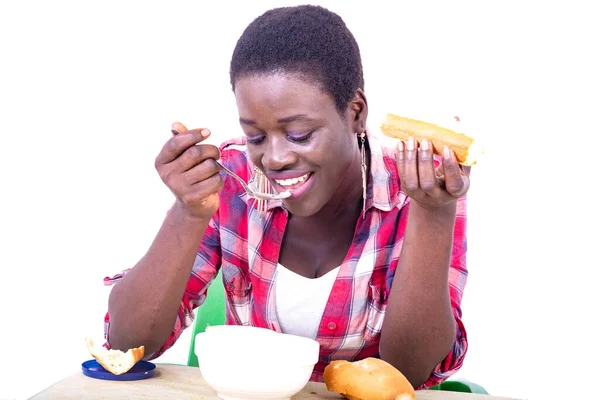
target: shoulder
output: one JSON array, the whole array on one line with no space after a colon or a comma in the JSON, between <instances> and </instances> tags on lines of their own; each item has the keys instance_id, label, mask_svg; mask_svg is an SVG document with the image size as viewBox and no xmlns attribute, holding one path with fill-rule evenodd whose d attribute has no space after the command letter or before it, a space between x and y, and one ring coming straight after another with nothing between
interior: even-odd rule
<instances>
[{"instance_id":1,"label":"shoulder","mask_svg":"<svg viewBox=\"0 0 600 400\"><path fill-rule=\"evenodd\" d=\"M244 135L240 137L233 138L225 141L220 144L219 149L222 151L230 151L234 152L236 151L245 153L247 148L246 143L246 139Z\"/></svg>"},{"instance_id":2,"label":"shoulder","mask_svg":"<svg viewBox=\"0 0 600 400\"><path fill-rule=\"evenodd\" d=\"M220 144L219 148L221 155L221 163L234 172L243 179L247 181L250 174L250 164L248 160L246 141L245 137L239 137L230 139Z\"/></svg>"}]
</instances>

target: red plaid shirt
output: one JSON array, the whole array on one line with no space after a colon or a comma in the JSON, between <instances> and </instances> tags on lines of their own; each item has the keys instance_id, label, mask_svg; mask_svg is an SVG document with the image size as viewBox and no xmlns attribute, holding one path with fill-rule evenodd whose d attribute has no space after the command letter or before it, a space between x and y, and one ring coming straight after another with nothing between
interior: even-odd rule
<instances>
[{"instance_id":1,"label":"red plaid shirt","mask_svg":"<svg viewBox=\"0 0 600 400\"><path fill-rule=\"evenodd\" d=\"M355 236L345 259L341 265L319 326L316 339L320 344L320 357L310 380L321 381L324 368L331 361L337 359L357 360L369 357L378 357L381 328L386 310L388 297L402 247L408 213L409 199L401 190L393 149L382 147L375 138L369 137L371 163L367 194L367 210L365 218L358 218ZM210 223L201 244L183 297L172 333L162 348L146 359L156 358L172 346L184 330L193 323L194 309L204 302L209 285L221 267L226 295L226 323L262 327L282 332L277 318L274 296L274 285L278 257L289 214L280 201L271 203L266 214L261 218L255 206L255 200L249 198L235 179L228 178L220 195L220 207ZM467 350L467 337L461 318L460 304L467 276L466 261L466 206L464 196L458 202L449 278L449 289L456 326L456 339L450 352L434 370L423 387L439 384L460 368ZM221 147L222 162L245 180L249 180L251 169L247 157L244 137L226 142ZM126 271L112 278L105 278L105 284L111 285L121 278ZM104 334L108 335L109 317L107 313Z\"/></svg>"}]
</instances>

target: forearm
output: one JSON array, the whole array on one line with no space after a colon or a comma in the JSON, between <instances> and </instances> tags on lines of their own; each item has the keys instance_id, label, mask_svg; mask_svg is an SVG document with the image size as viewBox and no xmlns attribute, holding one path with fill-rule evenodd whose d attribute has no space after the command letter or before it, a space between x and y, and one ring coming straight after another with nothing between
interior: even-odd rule
<instances>
[{"instance_id":1,"label":"forearm","mask_svg":"<svg viewBox=\"0 0 600 400\"><path fill-rule=\"evenodd\" d=\"M109 343L112 348L124 350L144 344L146 354L151 354L160 348L168 338L173 328L186 285L192 269L199 245L210 220L191 218L175 206L165 219L154 241L145 256L114 287L109 297L109 310L110 320Z\"/></svg>"},{"instance_id":2,"label":"forearm","mask_svg":"<svg viewBox=\"0 0 600 400\"><path fill-rule=\"evenodd\" d=\"M395 366L403 372L415 387L425 382L434 368L448 353L452 347L456 333L456 324L451 307L448 284L448 278L453 242L453 234L456 211L456 205L433 212L421 208L416 202L412 202L409 207L408 220L402 250L388 302L380 343L381 357Z\"/></svg>"}]
</instances>

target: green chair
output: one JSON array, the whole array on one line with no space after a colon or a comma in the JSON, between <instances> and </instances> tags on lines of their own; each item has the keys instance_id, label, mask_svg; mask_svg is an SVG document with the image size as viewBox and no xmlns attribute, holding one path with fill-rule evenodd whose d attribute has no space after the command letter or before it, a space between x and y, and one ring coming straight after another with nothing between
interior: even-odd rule
<instances>
[{"instance_id":1,"label":"green chair","mask_svg":"<svg viewBox=\"0 0 600 400\"><path fill-rule=\"evenodd\" d=\"M195 338L198 333L204 332L207 326L221 325L225 325L225 296L221 270L210 285L207 293L207 297L204 303L195 310L195 319L193 324L193 328L190 347L188 357L188 366L198 367L198 360L194 351L195 345Z\"/></svg>"},{"instance_id":2,"label":"green chair","mask_svg":"<svg viewBox=\"0 0 600 400\"><path fill-rule=\"evenodd\" d=\"M192 335L188 358L188 366L198 367L198 360L194 351L195 343L195 338L198 333L204 332L207 326L221 325L225 325L225 296L221 270L210 285L207 293L207 297L204 303L196 309ZM489 393L481 386L463 379L459 380L448 380L439 385L431 387L430 390L437 390L485 394Z\"/></svg>"}]
</instances>

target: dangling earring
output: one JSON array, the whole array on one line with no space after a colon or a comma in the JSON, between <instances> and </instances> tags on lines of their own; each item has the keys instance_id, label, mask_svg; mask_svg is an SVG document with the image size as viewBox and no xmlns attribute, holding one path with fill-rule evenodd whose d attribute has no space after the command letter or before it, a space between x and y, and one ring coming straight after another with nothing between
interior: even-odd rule
<instances>
[{"instance_id":1,"label":"dangling earring","mask_svg":"<svg viewBox=\"0 0 600 400\"><path fill-rule=\"evenodd\" d=\"M366 160L365 137L365 132L363 131L358 135L360 139L361 155L361 164L362 176L363 198L363 218L364 220L366 209L367 187L367 167Z\"/></svg>"},{"instance_id":2,"label":"dangling earring","mask_svg":"<svg viewBox=\"0 0 600 400\"><path fill-rule=\"evenodd\" d=\"M264 193L272 193L273 189L269 181L263 173L258 168L254 167L253 173L250 179L250 181L259 192ZM257 199L257 208L261 215L267 211L268 205L267 200L261 199Z\"/></svg>"}]
</instances>

